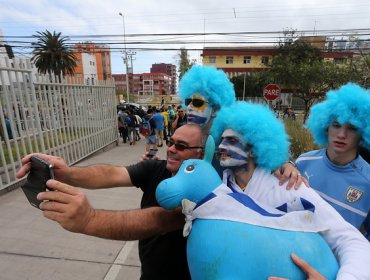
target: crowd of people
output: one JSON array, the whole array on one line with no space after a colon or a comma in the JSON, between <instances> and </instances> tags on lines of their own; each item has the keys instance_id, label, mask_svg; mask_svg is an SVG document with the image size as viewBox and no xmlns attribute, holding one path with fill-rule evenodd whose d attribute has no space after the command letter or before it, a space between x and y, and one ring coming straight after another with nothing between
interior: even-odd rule
<instances>
[{"instance_id":1,"label":"crowd of people","mask_svg":"<svg viewBox=\"0 0 370 280\"><path fill-rule=\"evenodd\" d=\"M350 84L328 93L327 99L313 107L308 124L317 144L326 145L324 149L303 155L296 160L297 170L288 157L288 138L280 122L268 109L246 102L236 102L232 84L224 73L212 67L193 66L180 81L180 96L183 106L150 107L140 121L131 111L118 113L118 127L123 141L134 145L143 135L146 142L146 153L143 160L131 166L96 165L84 167L70 167L59 157L37 154L42 158L51 162L54 167L55 179L47 182L49 188L56 191L40 193L37 198L43 201L40 206L45 217L61 224L66 230L104 238L123 240L139 240L139 252L142 272L141 279L191 279L186 258L186 240L183 236L184 217L180 210L169 211L160 207L155 196L157 185L163 180L176 174L184 160L203 157L205 140L211 134L219 145L214 164L228 187L242 193L251 194L274 207L294 201L297 193L302 193L317 205L317 213L329 229L322 234L340 264L337 279L366 279L370 274L369 212L370 208L370 166L358 153L359 148L370 149L370 93L356 85ZM79 187L90 189L109 188L135 185L142 190L141 209L126 211L95 210ZM292 259L310 279L325 279L319 272L303 260L293 255ZM30 171L30 154L22 160L24 166L16 173L19 179ZM151 151L163 146L167 142L167 160L159 160ZM303 185L307 180L312 188ZM254 119L267 121L254 123ZM279 129L271 129L275 124ZM276 137L280 137L282 141L276 141Z\"/></svg>"},{"instance_id":2,"label":"crowd of people","mask_svg":"<svg viewBox=\"0 0 370 280\"><path fill-rule=\"evenodd\" d=\"M171 104L166 106L164 102L159 109L155 106L149 105L147 110L143 112L143 116L141 117L130 109L119 109L117 115L118 130L123 143L128 143L134 146L136 142L141 140L141 136L144 137L146 144L146 152L151 151L154 155L158 148L159 147L163 147L164 143L166 143L176 129L186 124L188 119L185 111L181 105Z\"/></svg>"}]
</instances>

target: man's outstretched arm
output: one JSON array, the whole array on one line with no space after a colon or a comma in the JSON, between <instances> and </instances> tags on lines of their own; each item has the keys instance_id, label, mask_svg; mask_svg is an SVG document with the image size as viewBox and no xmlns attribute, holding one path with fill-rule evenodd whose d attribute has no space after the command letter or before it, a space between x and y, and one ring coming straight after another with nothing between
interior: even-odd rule
<instances>
[{"instance_id":1,"label":"man's outstretched arm","mask_svg":"<svg viewBox=\"0 0 370 280\"><path fill-rule=\"evenodd\" d=\"M59 223L62 227L69 231L103 238L119 240L137 240L179 229L184 225L184 218L181 211L169 211L159 207L153 207L142 209L116 211L98 210L91 207L84 193L72 186L53 180L49 180L46 185L55 191L42 192L38 195L38 199L43 201L40 206L44 216Z\"/></svg>"}]
</instances>

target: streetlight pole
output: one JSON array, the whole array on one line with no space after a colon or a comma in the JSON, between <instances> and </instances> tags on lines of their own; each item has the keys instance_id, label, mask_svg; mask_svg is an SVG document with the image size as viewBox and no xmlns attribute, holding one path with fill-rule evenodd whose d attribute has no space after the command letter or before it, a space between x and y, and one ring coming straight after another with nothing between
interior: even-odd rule
<instances>
[{"instance_id":1,"label":"streetlight pole","mask_svg":"<svg viewBox=\"0 0 370 280\"><path fill-rule=\"evenodd\" d=\"M130 92L128 72L128 59L126 45L126 41L125 36L126 38L125 29L125 24L124 17L123 13L119 12L119 15L122 16L123 27L124 35L124 55L123 59L126 67L126 94L127 92L126 102L129 102L129 96Z\"/></svg>"}]
</instances>

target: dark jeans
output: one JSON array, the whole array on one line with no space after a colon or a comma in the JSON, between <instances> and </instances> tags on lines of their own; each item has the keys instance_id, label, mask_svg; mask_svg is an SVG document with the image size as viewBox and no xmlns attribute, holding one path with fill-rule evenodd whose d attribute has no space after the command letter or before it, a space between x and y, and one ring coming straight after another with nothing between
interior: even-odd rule
<instances>
[{"instance_id":1,"label":"dark jeans","mask_svg":"<svg viewBox=\"0 0 370 280\"><path fill-rule=\"evenodd\" d=\"M128 128L126 127L120 127L119 130L120 135L123 139L123 141L125 144L128 138Z\"/></svg>"}]
</instances>

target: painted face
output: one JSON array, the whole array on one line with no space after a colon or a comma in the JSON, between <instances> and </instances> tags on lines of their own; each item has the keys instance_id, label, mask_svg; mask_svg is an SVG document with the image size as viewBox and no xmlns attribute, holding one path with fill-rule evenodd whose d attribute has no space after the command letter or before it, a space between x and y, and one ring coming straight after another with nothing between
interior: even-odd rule
<instances>
[{"instance_id":1,"label":"painted face","mask_svg":"<svg viewBox=\"0 0 370 280\"><path fill-rule=\"evenodd\" d=\"M356 154L357 152L359 142L361 137L358 133L357 128L350 124L346 123L342 125L336 121L333 121L328 130L328 148L338 153L343 154Z\"/></svg>"},{"instance_id":2,"label":"painted face","mask_svg":"<svg viewBox=\"0 0 370 280\"><path fill-rule=\"evenodd\" d=\"M212 107L210 106L205 98L199 95L194 95L190 98L185 99L185 104L187 107L187 119L188 123L192 124L196 124L202 126L206 125L210 119L212 114Z\"/></svg>"},{"instance_id":3,"label":"painted face","mask_svg":"<svg viewBox=\"0 0 370 280\"><path fill-rule=\"evenodd\" d=\"M226 129L222 135L221 139L221 143L219 144L217 153L220 161L220 165L224 167L240 167L248 164L248 158L249 152L246 143L243 142L240 135L234 131L230 129Z\"/></svg>"}]
</instances>

